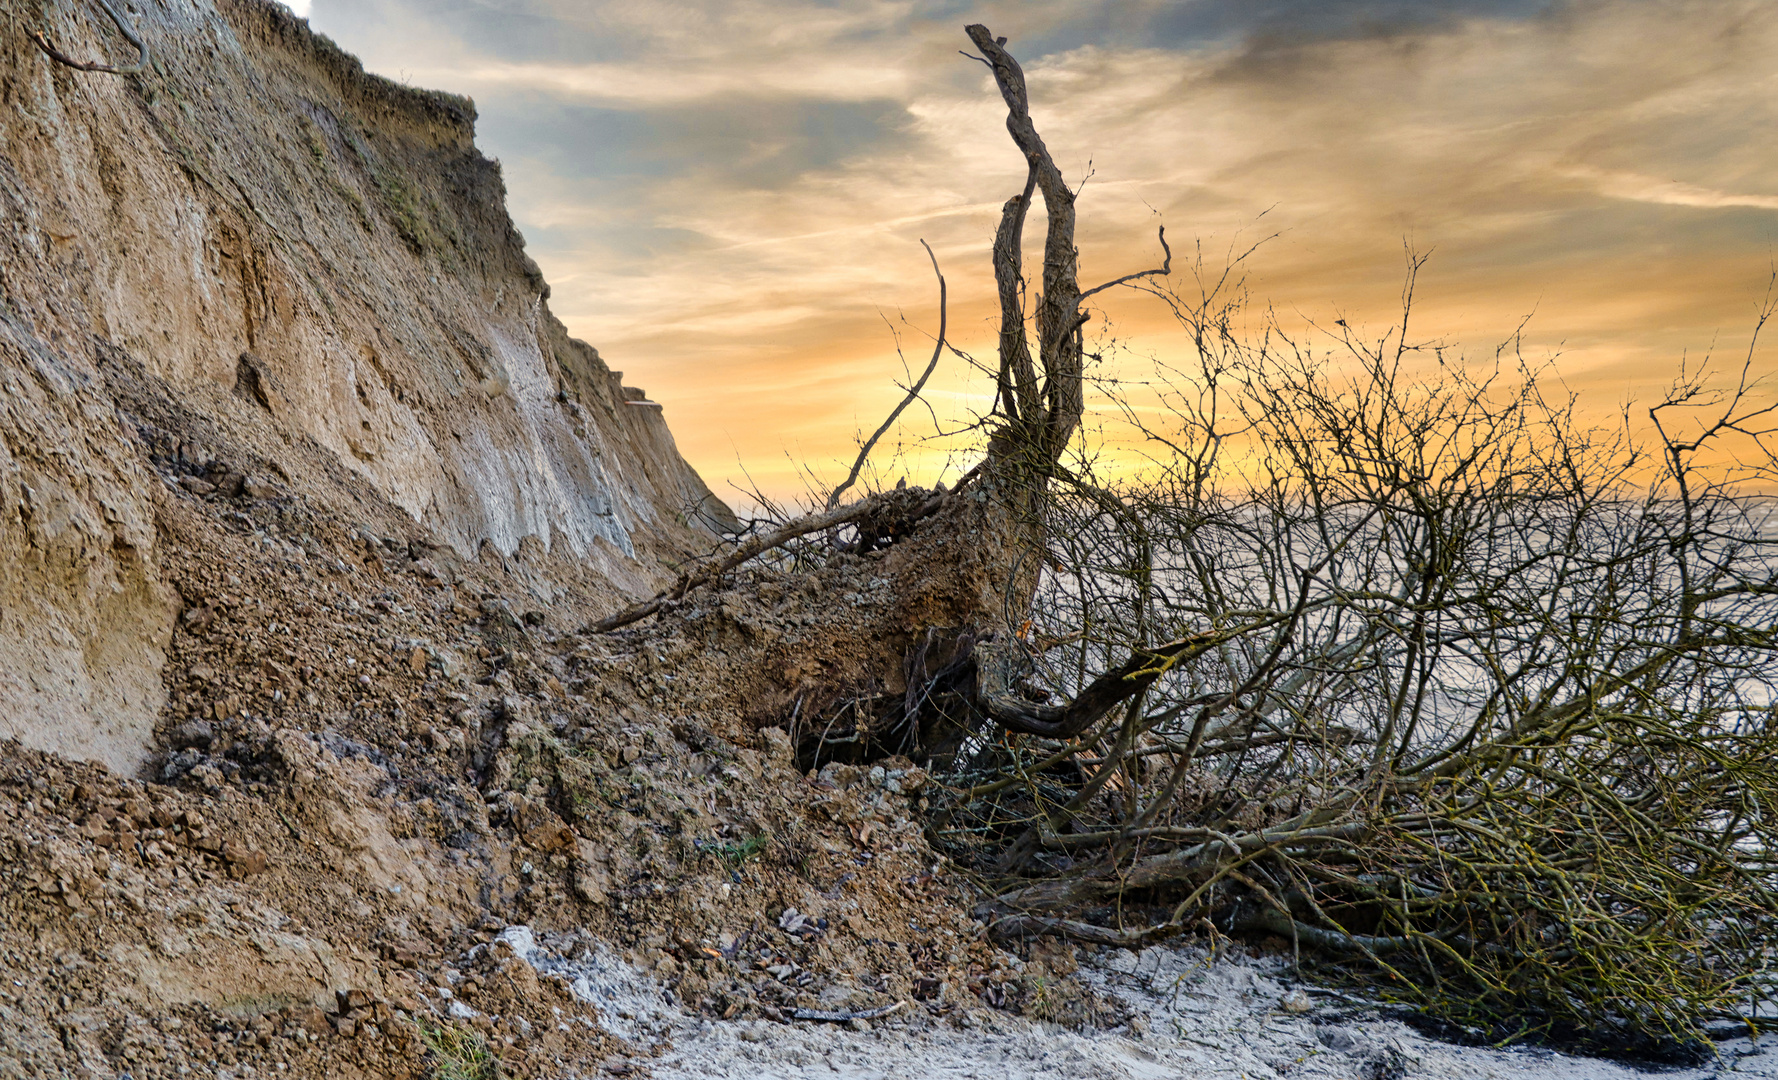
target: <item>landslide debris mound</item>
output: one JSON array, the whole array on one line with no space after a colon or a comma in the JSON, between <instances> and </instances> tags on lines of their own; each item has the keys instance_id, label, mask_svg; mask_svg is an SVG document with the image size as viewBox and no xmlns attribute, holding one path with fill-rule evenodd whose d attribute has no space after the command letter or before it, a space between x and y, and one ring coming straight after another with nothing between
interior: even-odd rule
<instances>
[{"instance_id":1,"label":"landslide debris mound","mask_svg":"<svg viewBox=\"0 0 1778 1080\"><path fill-rule=\"evenodd\" d=\"M787 585L763 567L647 630L590 638L578 628L663 585L736 522L678 455L660 412L549 314L548 289L505 213L499 168L474 150L472 102L379 80L280 6L255 0L166 0L133 13L153 65L129 78L74 71L43 56L26 35L40 28L69 56L103 56L109 29L70 4L0 22L0 798L0 1077L86 1075L587 1075L617 1053L638 1073L665 1037L588 990L530 966L502 929L524 923L555 956L621 954L653 972L681 1006L721 1017L885 1016L921 1025L974 1008L1041 1002L1068 1023L1104 1020L1100 1004L1058 998L1043 957L1024 964L989 946L966 910L974 897L928 848L915 821L928 778L905 759L801 769L789 733L759 726L805 686L851 678L835 640L871 640L896 657L922 612L872 612L895 560L854 554Z\"/></svg>"}]
</instances>

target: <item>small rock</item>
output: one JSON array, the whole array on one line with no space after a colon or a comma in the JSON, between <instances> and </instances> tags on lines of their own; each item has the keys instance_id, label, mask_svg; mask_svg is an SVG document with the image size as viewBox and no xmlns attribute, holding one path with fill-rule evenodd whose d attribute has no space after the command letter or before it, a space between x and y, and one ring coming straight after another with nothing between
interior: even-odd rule
<instances>
[{"instance_id":1,"label":"small rock","mask_svg":"<svg viewBox=\"0 0 1778 1080\"><path fill-rule=\"evenodd\" d=\"M1362 1036L1346 1028L1335 1026L1327 1026L1317 1029L1316 1036L1323 1046L1335 1052L1347 1054L1365 1054L1373 1049L1371 1042Z\"/></svg>"},{"instance_id":2,"label":"small rock","mask_svg":"<svg viewBox=\"0 0 1778 1080\"><path fill-rule=\"evenodd\" d=\"M271 499L277 497L280 493L280 489L274 484L263 477L257 476L247 476L241 484L241 490L244 495L256 499Z\"/></svg>"},{"instance_id":3,"label":"small rock","mask_svg":"<svg viewBox=\"0 0 1778 1080\"><path fill-rule=\"evenodd\" d=\"M318 1007L311 1004L292 1006L288 1011L290 1021L313 1035L324 1035L328 1027L327 1015Z\"/></svg>"},{"instance_id":4,"label":"small rock","mask_svg":"<svg viewBox=\"0 0 1778 1080\"><path fill-rule=\"evenodd\" d=\"M216 491L216 486L202 479L192 476L180 477L178 482L180 486L190 493L197 496L203 496L211 494Z\"/></svg>"},{"instance_id":5,"label":"small rock","mask_svg":"<svg viewBox=\"0 0 1778 1080\"><path fill-rule=\"evenodd\" d=\"M854 1017L848 1021L845 1026L850 1030L857 1033L868 1033L871 1029L869 1022L861 1018Z\"/></svg>"},{"instance_id":6,"label":"small rock","mask_svg":"<svg viewBox=\"0 0 1778 1080\"><path fill-rule=\"evenodd\" d=\"M1396 1048L1392 1046L1379 1049L1374 1049L1366 1056L1359 1073L1363 1080L1404 1080L1408 1072L1408 1064L1403 1054Z\"/></svg>"},{"instance_id":7,"label":"small rock","mask_svg":"<svg viewBox=\"0 0 1778 1080\"><path fill-rule=\"evenodd\" d=\"M1280 1002L1280 1008L1286 1012L1294 1014L1300 1014L1310 1012L1314 1007L1313 1002L1307 994L1300 990L1292 990L1283 997Z\"/></svg>"},{"instance_id":8,"label":"small rock","mask_svg":"<svg viewBox=\"0 0 1778 1080\"><path fill-rule=\"evenodd\" d=\"M408 660L408 665L412 673L416 675L423 674L426 669L429 659L425 649L417 646L411 650Z\"/></svg>"},{"instance_id":9,"label":"small rock","mask_svg":"<svg viewBox=\"0 0 1778 1080\"><path fill-rule=\"evenodd\" d=\"M606 904L611 884L609 874L600 863L587 859L583 856L575 862L572 875L572 886L576 896L590 904L601 905Z\"/></svg>"},{"instance_id":10,"label":"small rock","mask_svg":"<svg viewBox=\"0 0 1778 1080\"><path fill-rule=\"evenodd\" d=\"M212 744L214 737L214 728L210 723L199 719L194 719L178 726L171 734L170 741L174 749L206 749Z\"/></svg>"},{"instance_id":11,"label":"small rock","mask_svg":"<svg viewBox=\"0 0 1778 1080\"><path fill-rule=\"evenodd\" d=\"M356 1036L356 1021L349 1017L340 1017L337 1022L337 1030L340 1036L350 1038Z\"/></svg>"},{"instance_id":12,"label":"small rock","mask_svg":"<svg viewBox=\"0 0 1778 1080\"><path fill-rule=\"evenodd\" d=\"M336 990L336 999L343 1012L370 1007L374 1002L374 998L368 991L361 989Z\"/></svg>"},{"instance_id":13,"label":"small rock","mask_svg":"<svg viewBox=\"0 0 1778 1080\"><path fill-rule=\"evenodd\" d=\"M181 621L189 633L196 634L204 634L214 623L218 614L216 609L208 605L199 605L188 609L181 615Z\"/></svg>"},{"instance_id":14,"label":"small rock","mask_svg":"<svg viewBox=\"0 0 1778 1080\"><path fill-rule=\"evenodd\" d=\"M576 835L572 828L558 819L543 823L529 830L524 836L525 843L532 847L546 852L570 848L575 845Z\"/></svg>"},{"instance_id":15,"label":"small rock","mask_svg":"<svg viewBox=\"0 0 1778 1080\"><path fill-rule=\"evenodd\" d=\"M269 869L269 857L260 849L249 849L235 841L228 841L221 846L221 854L238 877L244 878L262 873Z\"/></svg>"}]
</instances>

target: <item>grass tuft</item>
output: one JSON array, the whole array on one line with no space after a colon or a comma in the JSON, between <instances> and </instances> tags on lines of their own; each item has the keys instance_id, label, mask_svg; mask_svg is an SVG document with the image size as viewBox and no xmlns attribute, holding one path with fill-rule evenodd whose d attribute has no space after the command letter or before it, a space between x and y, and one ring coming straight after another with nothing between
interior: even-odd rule
<instances>
[{"instance_id":1,"label":"grass tuft","mask_svg":"<svg viewBox=\"0 0 1778 1080\"><path fill-rule=\"evenodd\" d=\"M458 1025L444 1024L434 1026L421 1019L419 1026L422 1040L434 1059L433 1080L499 1080L501 1073L499 1062L480 1033Z\"/></svg>"}]
</instances>

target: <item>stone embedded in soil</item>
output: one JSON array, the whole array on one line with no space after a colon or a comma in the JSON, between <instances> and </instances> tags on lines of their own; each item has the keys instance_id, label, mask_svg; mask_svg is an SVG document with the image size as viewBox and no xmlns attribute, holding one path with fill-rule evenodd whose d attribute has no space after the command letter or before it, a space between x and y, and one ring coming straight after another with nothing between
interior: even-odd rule
<instances>
[{"instance_id":1,"label":"stone embedded in soil","mask_svg":"<svg viewBox=\"0 0 1778 1080\"><path fill-rule=\"evenodd\" d=\"M237 841L230 840L222 844L221 853L230 866L231 870L237 877L245 878L266 872L270 865L269 857L265 852L256 848L250 848Z\"/></svg>"},{"instance_id":2,"label":"stone embedded in soil","mask_svg":"<svg viewBox=\"0 0 1778 1080\"><path fill-rule=\"evenodd\" d=\"M191 720L175 728L169 739L170 745L176 749L196 748L200 749L209 748L214 738L214 728L211 723L201 720Z\"/></svg>"}]
</instances>

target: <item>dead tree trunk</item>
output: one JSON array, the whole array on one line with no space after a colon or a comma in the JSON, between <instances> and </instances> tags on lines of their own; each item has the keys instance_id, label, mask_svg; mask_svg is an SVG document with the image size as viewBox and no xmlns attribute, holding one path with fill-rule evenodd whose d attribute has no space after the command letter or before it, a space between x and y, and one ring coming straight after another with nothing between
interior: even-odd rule
<instances>
[{"instance_id":1,"label":"dead tree trunk","mask_svg":"<svg viewBox=\"0 0 1778 1080\"><path fill-rule=\"evenodd\" d=\"M851 623L826 637L819 664L791 650L741 648L729 657L737 672L763 666L776 686L761 694L758 678L737 677L735 685L752 687L746 708L757 725L789 724L803 738L805 765L843 754L855 760L899 752L925 757L955 748L965 736L992 724L1015 732L1069 735L1095 722L1146 684L1129 676L1188 647L1183 641L1132 655L1127 663L1068 703L1047 705L1020 692L1031 666L1020 637L1044 565L1046 502L1051 486L1067 473L1061 462L1083 418L1083 298L1106 288L1167 270L1147 271L1083 292L1078 281L1075 196L1032 120L1024 72L1000 39L979 23L965 28L1008 107L1006 127L1028 168L1022 190L1006 202L991 255L1000 301L998 394L984 461L952 492L892 492L793 522L702 570L689 571L677 588L592 627L606 631L688 603L688 591L710 586L742 561L785 541L844 524L858 536L829 559L868 558L871 578L889 583L884 601L851 613ZM1040 289L1028 311L1022 235L1034 200L1040 194L1046 219Z\"/></svg>"},{"instance_id":2,"label":"dead tree trunk","mask_svg":"<svg viewBox=\"0 0 1778 1080\"><path fill-rule=\"evenodd\" d=\"M999 372L1000 406L1008 422L990 452L1029 472L1027 485L1044 486L1082 418L1082 328L1085 321L1079 311L1078 252L1075 246L1075 197L1032 121L1023 69L986 26L974 24L965 28L1008 105L1007 130L1027 161L1028 175L1023 191L1006 203L994 247L993 261L1001 306ZM1043 255L1042 290L1037 299L1038 357L1034 368L1025 326L1022 235L1034 192L1041 192L1048 222Z\"/></svg>"}]
</instances>

